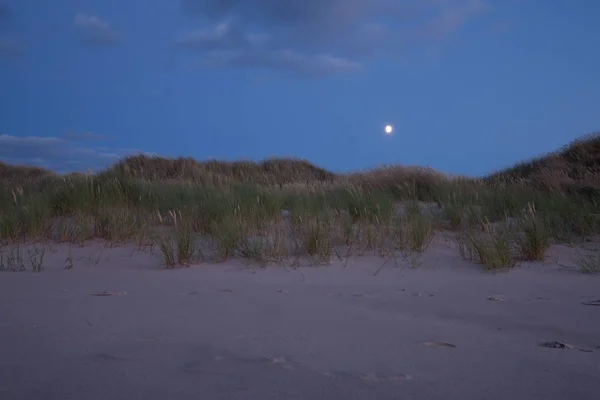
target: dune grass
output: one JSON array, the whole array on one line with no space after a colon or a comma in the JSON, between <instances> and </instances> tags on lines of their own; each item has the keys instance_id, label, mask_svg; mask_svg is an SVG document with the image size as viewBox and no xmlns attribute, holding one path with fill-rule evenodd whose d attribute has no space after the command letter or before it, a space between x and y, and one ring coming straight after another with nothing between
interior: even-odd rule
<instances>
[{"instance_id":1,"label":"dune grass","mask_svg":"<svg viewBox=\"0 0 600 400\"><path fill-rule=\"evenodd\" d=\"M388 257L425 252L439 230L455 231L460 255L489 269L512 268L520 261L543 260L547 249L552 243L580 240L600 233L600 162L600 139L595 136L575 143L559 152L508 169L483 178L449 177L427 168L382 167L378 169L342 175L330 173L305 161L279 159L262 162L199 162L189 159L169 159L140 156L126 158L109 169L96 174L59 175L37 168L12 166L0 163L0 239L5 249L2 253L2 269L25 269L19 244L47 240L82 245L90 239L101 238L109 248L133 241L139 251L158 248L166 267L187 266L207 261L223 261L237 257L262 266L307 257L319 264L328 263L343 245L345 257L370 253ZM33 249L29 259L34 271L42 271L43 251Z\"/></svg>"},{"instance_id":2,"label":"dune grass","mask_svg":"<svg viewBox=\"0 0 600 400\"><path fill-rule=\"evenodd\" d=\"M579 261L579 268L581 272L589 274L600 274L600 250L596 250L593 254L583 257Z\"/></svg>"}]
</instances>

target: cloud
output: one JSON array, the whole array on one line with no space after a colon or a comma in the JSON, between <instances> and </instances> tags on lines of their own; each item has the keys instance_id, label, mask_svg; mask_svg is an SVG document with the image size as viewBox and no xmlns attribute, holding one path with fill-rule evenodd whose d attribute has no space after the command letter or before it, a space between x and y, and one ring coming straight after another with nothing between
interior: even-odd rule
<instances>
[{"instance_id":1,"label":"cloud","mask_svg":"<svg viewBox=\"0 0 600 400\"><path fill-rule=\"evenodd\" d=\"M301 76L320 76L343 72L359 71L363 67L358 63L350 60L328 54L307 54L288 49L274 47L270 46L270 39L267 35L245 32L230 22L224 22L189 33L178 41L183 46L203 53L204 57L198 66L205 68L228 67L285 69Z\"/></svg>"},{"instance_id":2,"label":"cloud","mask_svg":"<svg viewBox=\"0 0 600 400\"><path fill-rule=\"evenodd\" d=\"M91 147L78 145L72 141L56 137L44 137L32 136L20 137L4 134L0 136L0 161L21 165L35 165L61 172L83 171L89 169L100 169L108 167L122 157L133 154L144 153L130 149L123 149L104 147Z\"/></svg>"},{"instance_id":3,"label":"cloud","mask_svg":"<svg viewBox=\"0 0 600 400\"><path fill-rule=\"evenodd\" d=\"M81 40L85 43L91 45L108 45L113 44L119 41L121 37L120 33L111 27L108 23L96 16L82 13L75 15L74 24L81 35Z\"/></svg>"},{"instance_id":4,"label":"cloud","mask_svg":"<svg viewBox=\"0 0 600 400\"><path fill-rule=\"evenodd\" d=\"M260 44L261 38L242 31L228 22L224 22L215 25L206 27L190 33L182 37L178 42L188 48L202 51L205 50L220 50L237 49Z\"/></svg>"},{"instance_id":5,"label":"cloud","mask_svg":"<svg viewBox=\"0 0 600 400\"><path fill-rule=\"evenodd\" d=\"M437 37L444 37L456 31L469 20L475 16L480 14L486 11L488 7L482 0L470 0L459 6L448 8L431 20L426 26L426 32Z\"/></svg>"},{"instance_id":6,"label":"cloud","mask_svg":"<svg viewBox=\"0 0 600 400\"><path fill-rule=\"evenodd\" d=\"M85 132L68 132L62 137L67 140L76 141L103 141L114 140L116 137L107 135L99 134L89 131Z\"/></svg>"},{"instance_id":7,"label":"cloud","mask_svg":"<svg viewBox=\"0 0 600 400\"><path fill-rule=\"evenodd\" d=\"M363 67L360 63L326 54L309 55L296 52L292 50L277 50L264 52L256 51L251 52L237 51L224 51L212 52L205 57L199 65L199 67L229 67L252 68L264 68L286 70L291 72L298 76L307 77L326 76L346 72L362 71Z\"/></svg>"},{"instance_id":8,"label":"cloud","mask_svg":"<svg viewBox=\"0 0 600 400\"><path fill-rule=\"evenodd\" d=\"M181 0L185 12L197 18L201 28L179 38L178 42L183 48L198 53L202 58L201 65L217 67L247 67L285 70L301 75L324 75L362 70L365 62L372 58L396 56L407 46L452 35L470 20L487 10L483 0L246 0Z\"/></svg>"}]
</instances>

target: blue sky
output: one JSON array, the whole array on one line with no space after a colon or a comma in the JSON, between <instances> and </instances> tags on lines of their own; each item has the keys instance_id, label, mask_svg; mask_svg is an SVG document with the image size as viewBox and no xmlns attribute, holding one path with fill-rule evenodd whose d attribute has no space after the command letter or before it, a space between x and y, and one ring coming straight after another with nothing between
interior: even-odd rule
<instances>
[{"instance_id":1,"label":"blue sky","mask_svg":"<svg viewBox=\"0 0 600 400\"><path fill-rule=\"evenodd\" d=\"M600 130L600 23L600 2L594 0L293 0L0 0L0 160L20 164L35 164L62 171L104 167L129 154L144 152L168 156L189 156L199 159L258 159L287 156L303 158L334 171L355 170L385 164L422 165L450 173L479 175L555 149L582 135ZM394 125L394 135L383 135L386 123Z\"/></svg>"}]
</instances>

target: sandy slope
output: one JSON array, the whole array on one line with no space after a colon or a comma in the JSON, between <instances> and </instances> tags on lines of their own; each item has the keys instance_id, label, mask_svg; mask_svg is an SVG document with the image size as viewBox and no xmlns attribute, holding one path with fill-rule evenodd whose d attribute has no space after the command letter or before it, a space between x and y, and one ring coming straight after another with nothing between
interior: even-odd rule
<instances>
[{"instance_id":1,"label":"sandy slope","mask_svg":"<svg viewBox=\"0 0 600 400\"><path fill-rule=\"evenodd\" d=\"M241 261L169 271L159 269L156 257L122 248L104 250L99 246L74 249L75 269L63 270L66 246L48 254L44 273L0 273L0 399L261 399L528 399L594 399L600 392L600 307L581 304L591 300L600 300L600 276L588 276L554 265L527 265L505 274L483 274L474 266L459 259L457 253L438 242L419 269L390 261L376 277L372 275L384 261L371 255L351 260L345 268L335 264L329 268L245 268ZM539 343L560 340L572 345L572 350L539 347ZM100 262L96 265L83 258L93 254L102 249ZM127 292L110 296L90 295L102 291ZM440 341L456 346L428 346L423 343Z\"/></svg>"}]
</instances>

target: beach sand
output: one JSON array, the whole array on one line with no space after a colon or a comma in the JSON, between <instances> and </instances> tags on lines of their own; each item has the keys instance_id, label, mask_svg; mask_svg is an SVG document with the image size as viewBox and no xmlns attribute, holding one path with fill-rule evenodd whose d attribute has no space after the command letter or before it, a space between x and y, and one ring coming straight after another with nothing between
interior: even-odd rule
<instances>
[{"instance_id":1,"label":"beach sand","mask_svg":"<svg viewBox=\"0 0 600 400\"><path fill-rule=\"evenodd\" d=\"M600 308L592 302L600 299L600 275L584 275L568 265L575 249L555 245L545 263L525 263L509 272L484 273L477 265L461 260L456 249L438 239L416 267L406 260L387 261L373 254L349 259L347 263L335 259L329 267L293 267L270 266L265 269L246 265L240 260L169 270L161 268L159 256L137 251L127 245L107 249L99 242L72 247L74 269L63 269L69 245L57 245L45 255L44 272L4 272L0 274L0 398L8 400L31 399L112 399L257 399L344 399L447 399L597 399L600 395ZM554 341L559 348L541 346Z\"/></svg>"}]
</instances>

